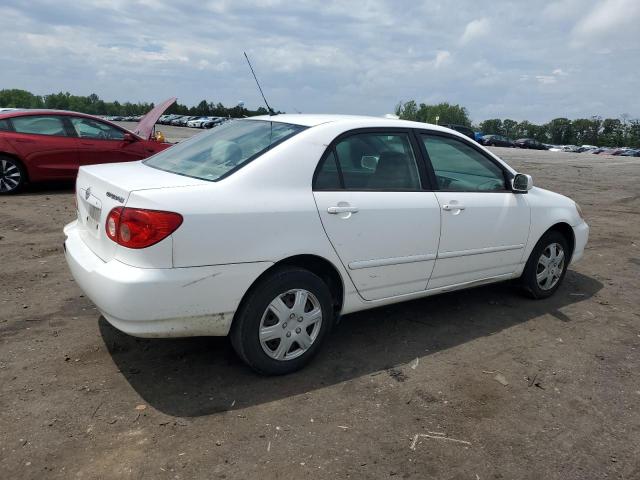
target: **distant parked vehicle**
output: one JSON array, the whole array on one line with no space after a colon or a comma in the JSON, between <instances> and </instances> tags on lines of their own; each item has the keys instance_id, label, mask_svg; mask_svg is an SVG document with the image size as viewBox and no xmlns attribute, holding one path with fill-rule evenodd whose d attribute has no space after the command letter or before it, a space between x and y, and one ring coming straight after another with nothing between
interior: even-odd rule
<instances>
[{"instance_id":1,"label":"distant parked vehicle","mask_svg":"<svg viewBox=\"0 0 640 480\"><path fill-rule=\"evenodd\" d=\"M511 147L511 148L515 147L514 142L510 139L504 136L495 134L491 134L489 135L485 135L482 140L482 144L486 146Z\"/></svg>"},{"instance_id":2,"label":"distant parked vehicle","mask_svg":"<svg viewBox=\"0 0 640 480\"><path fill-rule=\"evenodd\" d=\"M222 117L215 117L211 120L209 120L204 122L203 121L202 128L210 129L222 124L223 123L227 121L229 119Z\"/></svg>"},{"instance_id":3,"label":"distant parked vehicle","mask_svg":"<svg viewBox=\"0 0 640 480\"><path fill-rule=\"evenodd\" d=\"M457 131L465 135L473 140L475 140L475 134L472 128L463 125L453 124L441 124L441 126Z\"/></svg>"},{"instance_id":4,"label":"distant parked vehicle","mask_svg":"<svg viewBox=\"0 0 640 480\"><path fill-rule=\"evenodd\" d=\"M520 148L531 149L543 150L547 150L546 145L534 139L528 138L522 138L521 139L517 139L514 143L516 147Z\"/></svg>"},{"instance_id":5,"label":"distant parked vehicle","mask_svg":"<svg viewBox=\"0 0 640 480\"><path fill-rule=\"evenodd\" d=\"M133 161L144 159L173 145L158 141L154 137L154 126L159 115L175 101L173 97L151 111L144 117L133 132L97 117L81 113L55 110L25 110L0 113L0 194L9 194L17 192L28 182L35 182L51 180L70 180L75 178L80 166L105 163Z\"/></svg>"},{"instance_id":6,"label":"distant parked vehicle","mask_svg":"<svg viewBox=\"0 0 640 480\"><path fill-rule=\"evenodd\" d=\"M629 149L619 155L621 156L636 157L640 157L640 149Z\"/></svg>"},{"instance_id":7,"label":"distant parked vehicle","mask_svg":"<svg viewBox=\"0 0 640 480\"><path fill-rule=\"evenodd\" d=\"M202 124L207 121L208 121L212 118L207 116L206 116L202 116L200 117L196 117L193 119L188 121L186 125L187 127L196 128L202 128Z\"/></svg>"}]
</instances>

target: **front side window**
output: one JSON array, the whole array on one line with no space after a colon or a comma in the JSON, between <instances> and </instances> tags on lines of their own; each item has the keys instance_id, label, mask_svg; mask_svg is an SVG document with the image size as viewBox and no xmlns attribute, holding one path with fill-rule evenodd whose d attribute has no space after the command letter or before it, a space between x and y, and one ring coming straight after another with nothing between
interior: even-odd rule
<instances>
[{"instance_id":1,"label":"front side window","mask_svg":"<svg viewBox=\"0 0 640 480\"><path fill-rule=\"evenodd\" d=\"M152 167L179 174L211 181L217 180L267 151L276 144L289 138L307 127L266 120L231 120L207 133L195 136L149 158L144 163Z\"/></svg>"},{"instance_id":2,"label":"front side window","mask_svg":"<svg viewBox=\"0 0 640 480\"><path fill-rule=\"evenodd\" d=\"M14 117L11 119L14 129L17 133L46 135L57 136L67 136L62 118L55 116L24 116Z\"/></svg>"},{"instance_id":3,"label":"front side window","mask_svg":"<svg viewBox=\"0 0 640 480\"><path fill-rule=\"evenodd\" d=\"M373 132L352 135L338 142L335 146L335 158L333 152L326 158L317 175L315 189L327 189L340 178L340 187L349 190L413 191L420 190L420 179L415 156L407 133L381 133ZM341 179L337 174L339 168Z\"/></svg>"},{"instance_id":4,"label":"front side window","mask_svg":"<svg viewBox=\"0 0 640 480\"><path fill-rule=\"evenodd\" d=\"M124 132L108 124L91 119L78 117L71 117L71 122L79 138L82 138L108 140L124 140Z\"/></svg>"},{"instance_id":5,"label":"front side window","mask_svg":"<svg viewBox=\"0 0 640 480\"><path fill-rule=\"evenodd\" d=\"M506 189L505 179L502 169L475 149L459 140L447 137L432 135L422 134L421 138L427 151L428 157L434 169L438 186L441 190L458 191L502 191Z\"/></svg>"}]
</instances>

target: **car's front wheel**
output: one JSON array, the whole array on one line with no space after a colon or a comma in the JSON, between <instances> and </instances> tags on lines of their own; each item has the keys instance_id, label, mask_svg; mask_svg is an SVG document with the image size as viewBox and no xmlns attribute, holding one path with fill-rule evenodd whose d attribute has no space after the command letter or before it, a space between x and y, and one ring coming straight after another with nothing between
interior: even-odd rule
<instances>
[{"instance_id":1,"label":"car's front wheel","mask_svg":"<svg viewBox=\"0 0 640 480\"><path fill-rule=\"evenodd\" d=\"M317 352L331 329L334 319L331 294L324 281L308 270L291 267L276 270L261 280L247 295L236 314L230 335L231 341L238 355L252 368L262 374L279 375L293 372L305 366Z\"/></svg>"},{"instance_id":2,"label":"car's front wheel","mask_svg":"<svg viewBox=\"0 0 640 480\"><path fill-rule=\"evenodd\" d=\"M522 285L527 293L534 298L538 299L550 297L559 287L566 273L570 254L566 238L559 231L549 231L538 242L532 252L528 260L521 278Z\"/></svg>"}]
</instances>

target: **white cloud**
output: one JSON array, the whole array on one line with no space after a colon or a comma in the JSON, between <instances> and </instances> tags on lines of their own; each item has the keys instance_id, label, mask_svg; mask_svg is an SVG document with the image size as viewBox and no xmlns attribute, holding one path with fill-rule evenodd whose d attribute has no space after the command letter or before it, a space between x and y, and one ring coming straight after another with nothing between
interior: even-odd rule
<instances>
[{"instance_id":1,"label":"white cloud","mask_svg":"<svg viewBox=\"0 0 640 480\"><path fill-rule=\"evenodd\" d=\"M640 1L636 0L605 0L598 3L590 12L576 24L573 30L574 37L579 41L589 42L587 41L599 40L599 37L615 34L621 30L631 27L636 43L638 38L637 26L640 19Z\"/></svg>"},{"instance_id":2,"label":"white cloud","mask_svg":"<svg viewBox=\"0 0 640 480\"><path fill-rule=\"evenodd\" d=\"M490 29L490 20L486 18L482 18L473 20L467 24L463 33L460 39L460 44L466 44L483 36L489 33Z\"/></svg>"},{"instance_id":3,"label":"white cloud","mask_svg":"<svg viewBox=\"0 0 640 480\"><path fill-rule=\"evenodd\" d=\"M439 68L444 65L450 61L451 55L449 51L443 50L437 52L434 62L434 66L436 69Z\"/></svg>"},{"instance_id":4,"label":"white cloud","mask_svg":"<svg viewBox=\"0 0 640 480\"><path fill-rule=\"evenodd\" d=\"M534 78L541 84L546 85L550 84L554 84L557 82L557 78L553 75L538 75Z\"/></svg>"}]
</instances>

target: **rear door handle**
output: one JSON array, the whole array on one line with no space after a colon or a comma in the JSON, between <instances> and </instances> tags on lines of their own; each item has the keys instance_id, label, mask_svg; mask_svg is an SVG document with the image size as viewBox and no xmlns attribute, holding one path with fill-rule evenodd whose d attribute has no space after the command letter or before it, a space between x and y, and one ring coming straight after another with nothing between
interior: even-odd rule
<instances>
[{"instance_id":1,"label":"rear door handle","mask_svg":"<svg viewBox=\"0 0 640 480\"><path fill-rule=\"evenodd\" d=\"M464 205L456 204L444 204L442 207L442 209L446 211L465 210L466 207Z\"/></svg>"},{"instance_id":2,"label":"rear door handle","mask_svg":"<svg viewBox=\"0 0 640 480\"><path fill-rule=\"evenodd\" d=\"M360 210L356 207L350 206L333 206L327 208L327 212L330 214L351 213L356 213Z\"/></svg>"}]
</instances>

